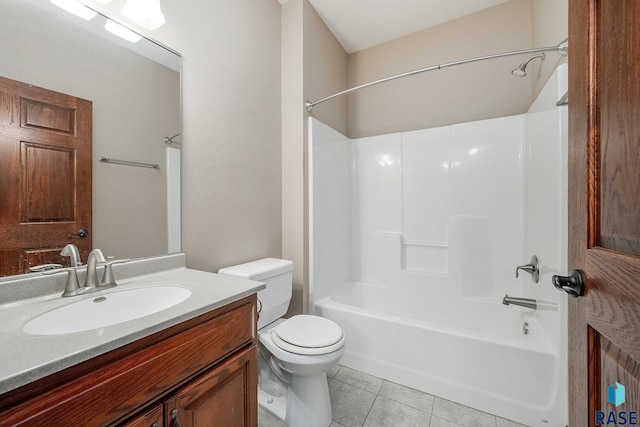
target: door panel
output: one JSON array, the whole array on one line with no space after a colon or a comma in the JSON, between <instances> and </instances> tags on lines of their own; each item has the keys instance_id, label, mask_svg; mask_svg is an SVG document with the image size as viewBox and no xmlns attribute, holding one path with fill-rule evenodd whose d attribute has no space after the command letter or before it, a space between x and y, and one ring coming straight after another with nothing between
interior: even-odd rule
<instances>
[{"instance_id":1,"label":"door panel","mask_svg":"<svg viewBox=\"0 0 640 427\"><path fill-rule=\"evenodd\" d=\"M598 1L599 14L597 27L598 35L596 50L598 73L602 75L598 89L598 105L601 122L600 158L601 164L601 218L600 241L601 246L629 254L640 255L640 167L640 145L637 138L640 134L640 107L636 98L640 92L640 70L637 53L626 52L625 46L637 46L640 41L640 28L637 22L622 21L623 25L619 25L621 18L627 16L639 16L640 4L633 0Z\"/></svg>"},{"instance_id":2,"label":"door panel","mask_svg":"<svg viewBox=\"0 0 640 427\"><path fill-rule=\"evenodd\" d=\"M21 209L21 222L73 221L75 216L74 180L75 149L46 145L37 144L21 141L22 190L20 203Z\"/></svg>"},{"instance_id":3,"label":"door panel","mask_svg":"<svg viewBox=\"0 0 640 427\"><path fill-rule=\"evenodd\" d=\"M588 279L584 297L569 300L569 369L570 425L576 427L602 425L611 415L624 413L627 420L640 410L640 138L640 30L640 3L636 0L569 0L570 79L569 232L569 267L583 269ZM620 386L624 387L625 402L616 406L615 391L622 395Z\"/></svg>"},{"instance_id":4,"label":"door panel","mask_svg":"<svg viewBox=\"0 0 640 427\"><path fill-rule=\"evenodd\" d=\"M257 425L257 375L252 375L252 372L257 372L257 348L253 346L232 357L221 365L202 375L184 387L172 398L165 402L165 420L173 419L173 425L187 427L210 426L241 427L248 427Z\"/></svg>"},{"instance_id":5,"label":"door panel","mask_svg":"<svg viewBox=\"0 0 640 427\"><path fill-rule=\"evenodd\" d=\"M81 256L85 261L92 246L91 232L92 210L92 102L0 77L0 276L29 272L29 266L48 263L66 264L69 260L59 256L60 249L71 242L79 248ZM87 238L79 238L77 232L81 229L89 230Z\"/></svg>"},{"instance_id":6,"label":"door panel","mask_svg":"<svg viewBox=\"0 0 640 427\"><path fill-rule=\"evenodd\" d=\"M625 388L625 402L615 408L615 412L625 411L630 412L639 410L637 403L640 402L640 365L635 358L625 353L624 351L602 338L600 348L601 359L600 368L602 379L602 383L607 384L607 389L602 390L599 407L604 409L614 405L609 404L608 399L608 387L617 383L622 384Z\"/></svg>"},{"instance_id":7,"label":"door panel","mask_svg":"<svg viewBox=\"0 0 640 427\"><path fill-rule=\"evenodd\" d=\"M75 109L49 103L36 101L36 100L21 98L21 126L27 128L32 128L55 131L70 135L74 135L76 127L75 125L76 119Z\"/></svg>"}]
</instances>

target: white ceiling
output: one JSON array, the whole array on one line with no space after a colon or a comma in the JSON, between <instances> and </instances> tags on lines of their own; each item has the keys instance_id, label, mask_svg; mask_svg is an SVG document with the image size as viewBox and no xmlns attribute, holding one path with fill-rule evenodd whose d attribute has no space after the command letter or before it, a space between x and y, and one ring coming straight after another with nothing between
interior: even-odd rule
<instances>
[{"instance_id":1,"label":"white ceiling","mask_svg":"<svg viewBox=\"0 0 640 427\"><path fill-rule=\"evenodd\" d=\"M309 0L314 8L348 53L355 52L441 23L485 9L507 1L508 0Z\"/></svg>"}]
</instances>

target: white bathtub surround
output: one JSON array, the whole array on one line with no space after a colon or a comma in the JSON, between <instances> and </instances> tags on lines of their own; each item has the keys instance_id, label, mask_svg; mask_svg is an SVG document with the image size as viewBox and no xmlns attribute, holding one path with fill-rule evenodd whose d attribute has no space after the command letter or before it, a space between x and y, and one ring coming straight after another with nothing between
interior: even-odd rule
<instances>
[{"instance_id":1,"label":"white bathtub surround","mask_svg":"<svg viewBox=\"0 0 640 427\"><path fill-rule=\"evenodd\" d=\"M534 426L566 425L566 297L553 289L550 278L556 271L566 272L566 109L554 106L566 88L566 65L560 67L528 114L402 133L350 140L315 120L310 118L310 310L336 321L344 330L349 342L342 364L491 413ZM527 273L515 278L515 266L526 264L535 253L543 266L539 283L534 284ZM500 304L504 295L537 299L540 309L534 310ZM522 333L527 322L528 334Z\"/></svg>"}]
</instances>

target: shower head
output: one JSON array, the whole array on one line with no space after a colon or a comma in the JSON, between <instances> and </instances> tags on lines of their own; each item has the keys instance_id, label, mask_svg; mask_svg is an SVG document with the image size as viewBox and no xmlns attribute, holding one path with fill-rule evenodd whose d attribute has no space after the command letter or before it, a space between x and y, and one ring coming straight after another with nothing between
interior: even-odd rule
<instances>
[{"instance_id":1,"label":"shower head","mask_svg":"<svg viewBox=\"0 0 640 427\"><path fill-rule=\"evenodd\" d=\"M516 68L511 71L512 74L517 77L522 77L526 76L526 66L523 62L523 64L521 64Z\"/></svg>"},{"instance_id":2,"label":"shower head","mask_svg":"<svg viewBox=\"0 0 640 427\"><path fill-rule=\"evenodd\" d=\"M518 77L522 77L526 76L526 67L530 61L531 61L536 58L542 58L542 60L544 60L546 56L544 52L537 55L531 57L510 72L515 76Z\"/></svg>"}]
</instances>

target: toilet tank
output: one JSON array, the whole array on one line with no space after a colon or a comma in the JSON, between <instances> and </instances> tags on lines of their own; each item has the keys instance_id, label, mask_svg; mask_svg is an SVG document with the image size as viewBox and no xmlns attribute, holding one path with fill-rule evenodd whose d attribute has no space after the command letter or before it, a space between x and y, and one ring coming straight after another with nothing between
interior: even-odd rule
<instances>
[{"instance_id":1,"label":"toilet tank","mask_svg":"<svg viewBox=\"0 0 640 427\"><path fill-rule=\"evenodd\" d=\"M219 270L218 274L243 278L266 283L266 288L258 292L257 296L259 301L258 309L259 311L258 330L282 317L287 312L292 294L292 277L293 261L271 258L266 258L258 260L224 268Z\"/></svg>"}]
</instances>

